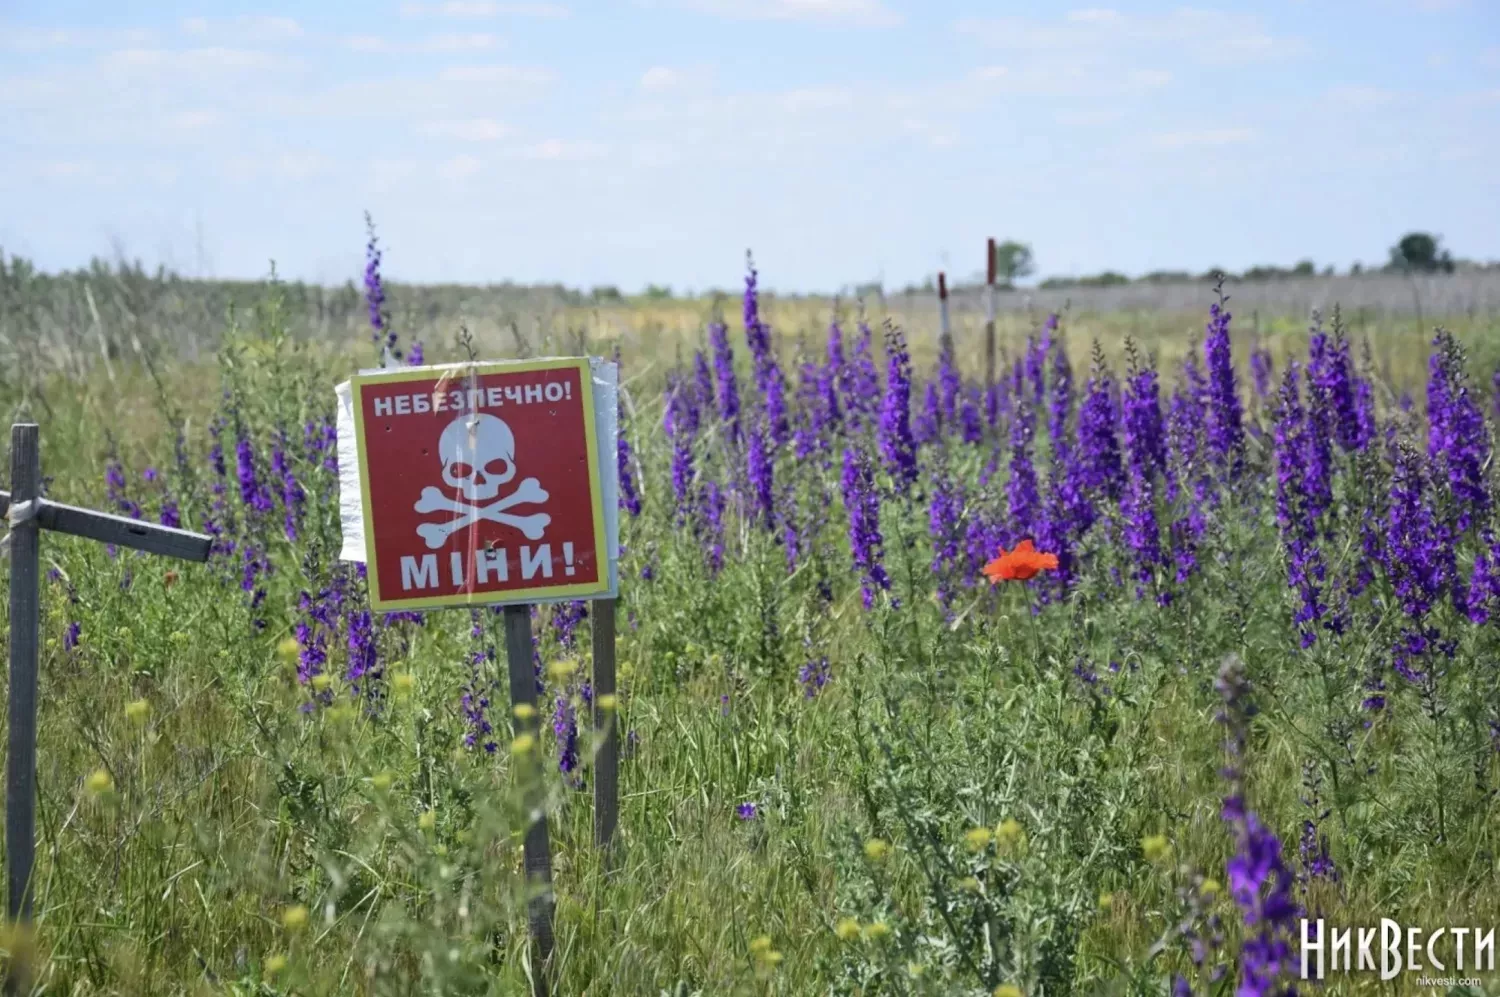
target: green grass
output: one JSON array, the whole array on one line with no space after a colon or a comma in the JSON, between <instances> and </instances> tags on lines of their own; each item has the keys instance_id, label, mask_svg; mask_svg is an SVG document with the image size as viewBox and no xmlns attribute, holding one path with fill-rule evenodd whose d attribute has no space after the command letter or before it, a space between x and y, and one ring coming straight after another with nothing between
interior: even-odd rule
<instances>
[{"instance_id":1,"label":"green grass","mask_svg":"<svg viewBox=\"0 0 1500 997\"><path fill-rule=\"evenodd\" d=\"M591 846L591 796L563 785L548 720L557 693L578 699L577 679L548 682L539 758L510 752L499 616L483 613L478 641L466 611L446 611L380 631L384 700L379 710L314 708L284 646L299 618L298 593L326 586L338 544L336 482L312 460L296 459L309 510L296 542L280 534L280 514L239 525L275 566L256 609L239 589L239 565L183 566L48 534L42 556L61 576L45 583L38 787L37 920L29 947L37 985L47 994L507 994L528 992L520 838L525 790L546 791L557 900L555 994L985 994L1010 981L1027 993L1162 993L1168 972L1190 968L1180 943L1151 950L1183 916L1177 890L1205 875L1221 882L1233 844L1219 815L1224 757L1214 679L1225 654L1242 656L1256 691L1248 770L1252 801L1295 868L1307 765L1318 775L1339 885L1318 884L1311 898L1337 924L1493 925L1498 911L1494 757L1477 727L1495 696L1494 634L1474 627L1445 682L1450 712L1432 721L1414 696L1393 695L1392 715L1345 746L1327 733L1358 711L1358 677L1384 654L1391 622L1377 619L1299 654L1275 528L1267 504L1233 497L1187 594L1165 610L1137 603L1108 579L1106 550L1072 602L1031 615L1020 588L963 592L956 626L933 605L925 504L887 501L881 523L900 608L861 609L834 469L784 456L776 472L824 522L805 561L790 576L778 540L730 515L725 571L710 580L698 542L671 521L668 447L660 432L662 372L697 332L591 337L596 353L621 340L634 415L625 425L645 477L646 513L624 524L620 725L640 738L621 765L620 854L610 870ZM164 485L143 483L141 470L156 465L193 526L210 501L206 426L224 402L265 459L271 432L330 414L333 383L368 360L291 335L274 309L229 334L214 366L117 358L113 378L9 380L4 400L41 421L44 468L57 498L100 506L111 449L126 466L130 493L154 515ZM1086 315L1068 327L1078 384L1095 335L1115 357L1126 333L1161 348L1163 372L1201 330L1201 319ZM475 650L501 653L481 666L499 750L465 750L461 698ZM1394 386L1420 386L1427 345L1407 324L1374 342L1376 365ZM544 660L587 659L587 623L572 650L558 646L545 608L536 620ZM797 669L826 654L833 678L815 698L804 697ZM1010 819L1024 832L974 853L963 835ZM1472 319L1467 326L1479 379L1497 327ZM1306 349L1299 323L1263 330L1279 354ZM953 456L957 476L976 481L989 446ZM1239 918L1223 890L1213 904L1234 950ZM192 477L173 470L173 435L185 424ZM1072 674L1083 658L1113 687L1106 696ZM1340 483L1346 516L1364 501L1355 475ZM823 315L785 316L815 344ZM1170 855L1151 862L1141 840L1162 834ZM934 356L930 334L915 333L918 370ZM781 957L774 967L751 946L761 935ZM723 448L702 445L701 467L717 469ZM834 931L844 917L867 929L851 941ZM436 335L429 335L429 362L452 358ZM85 780L101 769L114 788L94 793ZM228 505L240 511L230 445ZM330 650L329 673L343 674L343 644ZM299 905L310 913L299 931L283 921ZM755 821L735 818L742 801L760 804ZM866 854L871 838L891 845L881 861ZM71 622L82 628L77 649L63 647ZM143 723L126 712L139 699L150 705Z\"/></svg>"}]
</instances>

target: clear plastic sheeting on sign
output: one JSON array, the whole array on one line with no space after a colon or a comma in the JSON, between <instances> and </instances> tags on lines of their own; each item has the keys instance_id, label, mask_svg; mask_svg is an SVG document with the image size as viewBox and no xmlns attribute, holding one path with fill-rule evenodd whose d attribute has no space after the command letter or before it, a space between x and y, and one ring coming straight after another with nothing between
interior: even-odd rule
<instances>
[{"instance_id":1,"label":"clear plastic sheeting on sign","mask_svg":"<svg viewBox=\"0 0 1500 997\"><path fill-rule=\"evenodd\" d=\"M580 598L612 598L618 594L619 488L617 456L619 365L599 357L529 359L366 370L336 386L341 560L366 563L372 602L377 609L562 602Z\"/></svg>"}]
</instances>

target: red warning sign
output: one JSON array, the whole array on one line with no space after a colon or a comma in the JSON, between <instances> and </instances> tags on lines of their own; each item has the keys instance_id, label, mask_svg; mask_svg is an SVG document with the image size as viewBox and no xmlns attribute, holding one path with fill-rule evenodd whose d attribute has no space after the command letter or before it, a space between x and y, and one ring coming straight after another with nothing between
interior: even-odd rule
<instances>
[{"instance_id":1,"label":"red warning sign","mask_svg":"<svg viewBox=\"0 0 1500 997\"><path fill-rule=\"evenodd\" d=\"M447 368L417 368L360 375L351 380L363 508L369 593L373 609L386 611L456 605L526 603L545 599L593 597L609 592L609 559L589 362L585 357L541 361L479 364Z\"/></svg>"}]
</instances>

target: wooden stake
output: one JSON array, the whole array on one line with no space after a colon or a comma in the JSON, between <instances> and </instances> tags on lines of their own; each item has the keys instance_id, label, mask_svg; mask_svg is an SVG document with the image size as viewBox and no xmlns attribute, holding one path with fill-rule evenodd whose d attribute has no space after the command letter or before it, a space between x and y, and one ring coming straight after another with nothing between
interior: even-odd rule
<instances>
[{"instance_id":1,"label":"wooden stake","mask_svg":"<svg viewBox=\"0 0 1500 997\"><path fill-rule=\"evenodd\" d=\"M938 275L938 286L940 306L940 347L943 353L951 359L953 346L950 323L948 296L945 273L940 271Z\"/></svg>"},{"instance_id":2,"label":"wooden stake","mask_svg":"<svg viewBox=\"0 0 1500 997\"><path fill-rule=\"evenodd\" d=\"M996 269L996 240L991 236L987 242L986 290L985 294L986 308L985 341L986 365L986 385L991 388L995 383L996 369L996 331L995 327L996 311L995 289Z\"/></svg>"},{"instance_id":3,"label":"wooden stake","mask_svg":"<svg viewBox=\"0 0 1500 997\"><path fill-rule=\"evenodd\" d=\"M528 899L528 924L533 948L532 975L534 997L547 997L551 955L553 948L553 904L550 850L544 797L536 780L530 780L526 790L526 805L530 820L524 836L523 853L527 885L531 893ZM524 721L512 712L515 737L525 733L538 737L540 715L536 709L537 695L533 659L530 605L506 605L504 615L510 696L513 707L524 704L532 707L531 716Z\"/></svg>"},{"instance_id":4,"label":"wooden stake","mask_svg":"<svg viewBox=\"0 0 1500 997\"><path fill-rule=\"evenodd\" d=\"M600 697L616 694L616 602L612 599L600 599L593 602L593 668L594 726L600 740L595 754L594 777L594 838L596 846L608 856L612 851L618 816L618 735L615 711L606 711L599 706Z\"/></svg>"}]
</instances>

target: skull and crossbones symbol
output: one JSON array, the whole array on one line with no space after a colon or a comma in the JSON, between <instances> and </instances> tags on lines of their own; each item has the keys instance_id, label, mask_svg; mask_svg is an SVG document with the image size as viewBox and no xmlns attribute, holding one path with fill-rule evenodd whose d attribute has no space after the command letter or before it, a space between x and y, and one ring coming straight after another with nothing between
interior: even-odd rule
<instances>
[{"instance_id":1,"label":"skull and crossbones symbol","mask_svg":"<svg viewBox=\"0 0 1500 997\"><path fill-rule=\"evenodd\" d=\"M452 420L440 435L439 444L443 481L463 496L463 500L451 497L435 486L426 486L414 507L417 513L455 512L454 520L423 523L416 530L430 550L442 547L453 533L482 520L508 525L520 530L528 540L540 540L551 516L541 512L520 516L506 512L514 506L545 503L549 496L534 477L525 478L510 494L498 498L501 488L516 476L515 439L507 423L493 415L477 413Z\"/></svg>"}]
</instances>

